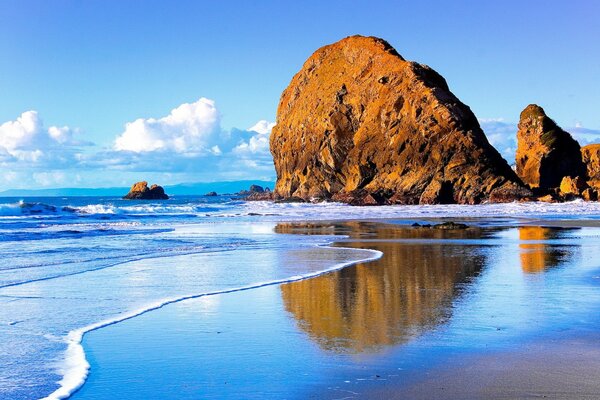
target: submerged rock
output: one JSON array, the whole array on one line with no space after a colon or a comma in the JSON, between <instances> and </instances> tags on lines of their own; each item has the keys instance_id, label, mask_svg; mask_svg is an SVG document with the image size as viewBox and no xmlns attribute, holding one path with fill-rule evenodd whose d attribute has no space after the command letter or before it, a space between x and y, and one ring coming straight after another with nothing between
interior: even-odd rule
<instances>
[{"instance_id":1,"label":"submerged rock","mask_svg":"<svg viewBox=\"0 0 600 400\"><path fill-rule=\"evenodd\" d=\"M123 197L124 199L137 200L161 200L168 199L169 197L161 186L154 184L149 189L146 181L142 181L134 184L127 195Z\"/></svg>"},{"instance_id":2,"label":"submerged rock","mask_svg":"<svg viewBox=\"0 0 600 400\"><path fill-rule=\"evenodd\" d=\"M446 222L434 225L433 226L434 229L447 230L458 230L467 229L468 225L461 223L456 223L452 221L448 222Z\"/></svg>"},{"instance_id":3,"label":"submerged rock","mask_svg":"<svg viewBox=\"0 0 600 400\"><path fill-rule=\"evenodd\" d=\"M488 200L512 201L531 194L496 150L491 146L470 109L454 96L443 77L428 66L405 60L384 40L372 37L353 36L319 49L306 62L282 94L277 113L277 124L271 133L270 144L277 174L276 195L285 198L296 196L307 200L316 198L337 200L359 205L397 203L407 204L478 203Z\"/></svg>"},{"instance_id":4,"label":"submerged rock","mask_svg":"<svg viewBox=\"0 0 600 400\"><path fill-rule=\"evenodd\" d=\"M581 150L577 141L567 132L561 129L553 120L549 118L540 106L531 104L522 111L518 125L516 161L517 173L522 180L532 188L539 188L545 190L559 188L564 177L585 177L586 169L582 159Z\"/></svg>"}]
</instances>

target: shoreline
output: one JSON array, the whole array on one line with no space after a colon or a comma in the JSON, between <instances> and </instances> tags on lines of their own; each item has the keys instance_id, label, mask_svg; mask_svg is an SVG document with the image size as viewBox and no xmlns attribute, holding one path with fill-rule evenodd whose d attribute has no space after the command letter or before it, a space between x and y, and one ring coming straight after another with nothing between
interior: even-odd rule
<instances>
[{"instance_id":1,"label":"shoreline","mask_svg":"<svg viewBox=\"0 0 600 400\"><path fill-rule=\"evenodd\" d=\"M239 292L309 279L345 268L356 264L373 261L383 256L378 250L362 249L374 253L373 257L334 265L333 267L301 276L295 276L284 279L263 282L252 285L168 299L155 302L135 311L83 327L70 332L63 340L68 346L65 352L64 364L61 371L64 378L57 383L61 386L56 390L40 400L57 400L68 399L84 385L90 372L90 365L86 357L85 350L82 345L83 338L88 333L110 326L114 325L162 308L168 305L177 303L187 300ZM335 242L324 245L314 245L318 247L351 250L357 249L332 246Z\"/></svg>"},{"instance_id":2,"label":"shoreline","mask_svg":"<svg viewBox=\"0 0 600 400\"><path fill-rule=\"evenodd\" d=\"M67 361L68 368L61 382L61 387L43 399L45 400L64 399L70 397L84 385L89 373L89 365L82 343L84 335L90 332L125 321L162 308L168 305L192 299L244 291L311 279L322 275L341 270L353 265L371 262L382 257L384 253L372 249L360 248L364 250L368 250L376 253L373 258L359 260L336 265L330 268L303 276L297 276L286 279L260 283L253 285L163 300L151 304L141 309L116 318L103 321L70 332L65 340L68 344L66 360L77 360L73 362ZM528 218L516 218L512 216L500 216L499 219L503 218L512 219L512 225L508 220L493 226L501 227L536 226L569 227L600 227L600 220L585 219L579 220L556 220ZM306 221L309 223L322 224L340 222L344 223L351 222L373 222L379 224L403 225L393 222L399 220L393 217L388 219L377 218L373 219L368 218L364 219L320 221ZM410 218L410 219L424 222L450 220L469 222L479 221L484 224L491 218L483 217L466 218L456 217L434 217L430 218ZM341 247L336 245L360 240L347 237L341 237L325 245L315 245L322 247L338 249L357 249L352 247ZM519 224L514 223L515 219L521 220ZM292 220L291 224L301 222ZM472 226L480 226L476 224Z\"/></svg>"}]
</instances>

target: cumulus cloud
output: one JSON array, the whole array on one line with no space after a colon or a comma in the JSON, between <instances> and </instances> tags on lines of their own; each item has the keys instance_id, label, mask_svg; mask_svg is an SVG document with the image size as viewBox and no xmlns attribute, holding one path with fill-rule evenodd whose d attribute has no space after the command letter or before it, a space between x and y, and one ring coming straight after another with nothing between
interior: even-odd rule
<instances>
[{"instance_id":1,"label":"cumulus cloud","mask_svg":"<svg viewBox=\"0 0 600 400\"><path fill-rule=\"evenodd\" d=\"M51 164L55 166L66 165L71 161L76 158L80 148L92 144L77 139L78 130L65 126L61 127L55 126L45 128L42 120L36 111L25 111L16 120L6 122L0 125L0 162L4 163L15 162L27 163L33 166Z\"/></svg>"},{"instance_id":2,"label":"cumulus cloud","mask_svg":"<svg viewBox=\"0 0 600 400\"><path fill-rule=\"evenodd\" d=\"M272 129L275 125L275 123L274 122L270 122L266 120L261 120L256 123L256 124L249 128L248 127L248 131L252 131L256 132L260 134L270 134Z\"/></svg>"},{"instance_id":3,"label":"cumulus cloud","mask_svg":"<svg viewBox=\"0 0 600 400\"><path fill-rule=\"evenodd\" d=\"M116 138L114 148L119 151L130 151L138 153L160 151L168 151L180 154L197 154L205 152L219 153L220 149L215 141L219 134L220 128L220 120L218 111L213 100L202 98L193 103L185 103L172 110L169 115L158 119L152 118L145 119L141 118L126 124L124 132Z\"/></svg>"},{"instance_id":4,"label":"cumulus cloud","mask_svg":"<svg viewBox=\"0 0 600 400\"><path fill-rule=\"evenodd\" d=\"M270 134L272 129L276 124L273 122L269 122L265 120L261 120L247 130L249 132L256 132L257 134L250 136L245 140L240 141L233 150L234 153L239 154L262 154L270 156L269 144Z\"/></svg>"},{"instance_id":5,"label":"cumulus cloud","mask_svg":"<svg viewBox=\"0 0 600 400\"><path fill-rule=\"evenodd\" d=\"M225 130L220 127L220 114L213 100L201 98L196 102L182 104L171 111L167 116L159 118L138 119L125 125L125 131L116 137L112 152L97 155L93 163L114 169L145 172L151 172L159 169L164 172L194 174L195 180L213 180L274 176L273 163L269 148L269 136L272 128L275 124L266 120L261 120L246 130L235 129Z\"/></svg>"},{"instance_id":6,"label":"cumulus cloud","mask_svg":"<svg viewBox=\"0 0 600 400\"><path fill-rule=\"evenodd\" d=\"M66 126L54 126L46 127L36 111L27 111L13 121L9 121L0 125L0 166L4 169L0 181L0 189L24 187L50 187L76 185L97 187L127 184L136 179L160 179L161 184L170 184L182 182L230 180L243 179L274 179L273 161L269 149L269 137L274 123L262 119L247 129L222 129L220 122L220 114L213 100L201 98L195 102L181 104L161 117L140 118L125 124L122 132L116 135L109 146L102 148L80 140L80 130Z\"/></svg>"}]
</instances>

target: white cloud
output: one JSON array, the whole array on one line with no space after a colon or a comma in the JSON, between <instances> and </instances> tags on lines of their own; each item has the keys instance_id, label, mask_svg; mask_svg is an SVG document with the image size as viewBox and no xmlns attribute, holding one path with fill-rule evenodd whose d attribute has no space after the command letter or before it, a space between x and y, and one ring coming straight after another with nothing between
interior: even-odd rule
<instances>
[{"instance_id":1,"label":"white cloud","mask_svg":"<svg viewBox=\"0 0 600 400\"><path fill-rule=\"evenodd\" d=\"M261 153L270 155L269 144L270 134L272 129L275 125L275 123L262 120L247 130L251 132L256 132L259 134L253 135L246 140L242 140L233 150L234 153L241 154L259 154Z\"/></svg>"},{"instance_id":2,"label":"white cloud","mask_svg":"<svg viewBox=\"0 0 600 400\"><path fill-rule=\"evenodd\" d=\"M252 131L256 132L260 134L270 134L272 128L276 125L275 122L269 122L266 120L261 120L256 123L256 124L249 128L248 127L248 131Z\"/></svg>"},{"instance_id":3,"label":"white cloud","mask_svg":"<svg viewBox=\"0 0 600 400\"><path fill-rule=\"evenodd\" d=\"M197 102L183 104L174 109L167 117L142 119L126 124L125 131L116 138L113 151L99 155L90 163L121 171L138 171L146 173L161 171L176 174L194 174L193 180L209 180L251 178L258 174L262 177L274 175L273 161L269 149L269 136L274 123L262 119L247 130L232 129L227 132L220 127L219 113L214 101L201 97Z\"/></svg>"},{"instance_id":4,"label":"white cloud","mask_svg":"<svg viewBox=\"0 0 600 400\"><path fill-rule=\"evenodd\" d=\"M212 99L201 98L193 103L185 103L172 110L168 116L157 119L153 118L145 119L141 118L126 124L124 132L116 138L114 148L119 151L131 151L137 153L159 151L169 151L181 154L186 153L196 154L208 151L217 144L213 143L220 130L219 114Z\"/></svg>"},{"instance_id":5,"label":"white cloud","mask_svg":"<svg viewBox=\"0 0 600 400\"><path fill-rule=\"evenodd\" d=\"M101 148L79 140L79 130L68 126L45 126L36 111L27 111L16 119L0 125L0 189L69 186L75 185L92 187L120 185L141 179L152 180L165 184L184 182L248 179L274 179L273 161L269 149L269 135L274 124L263 119L246 130L233 129L224 131L220 125L220 115L214 101L201 97L197 102L181 104L162 118L141 118L126 124L123 132L114 136L110 148ZM84 150L83 145L91 145Z\"/></svg>"},{"instance_id":6,"label":"white cloud","mask_svg":"<svg viewBox=\"0 0 600 400\"><path fill-rule=\"evenodd\" d=\"M52 126L46 129L41 118L36 111L25 111L16 120L6 122L0 125L0 162L21 162L33 164L53 163L57 165L76 156L77 149L81 146L90 145L90 143L76 140L75 135L79 133L77 129L73 129L67 126L60 127Z\"/></svg>"}]
</instances>

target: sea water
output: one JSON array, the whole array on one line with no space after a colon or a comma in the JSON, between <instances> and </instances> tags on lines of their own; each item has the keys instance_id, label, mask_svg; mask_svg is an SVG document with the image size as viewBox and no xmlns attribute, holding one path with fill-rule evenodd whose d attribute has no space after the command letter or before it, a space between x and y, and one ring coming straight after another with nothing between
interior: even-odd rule
<instances>
[{"instance_id":1,"label":"sea water","mask_svg":"<svg viewBox=\"0 0 600 400\"><path fill-rule=\"evenodd\" d=\"M66 398L83 383L88 373L88 363L80 343L84 333L126 320L171 303L212 294L231 292L310 277L360 261L375 259L382 255L379 250L325 246L341 238L337 231L322 232L318 235L299 235L277 232L276 225L282 221L291 221L389 218L407 220L432 217L505 217L504 222L522 218L568 219L597 218L600 214L600 204L579 202L556 205L534 203L484 206L352 207L334 203L310 204L279 204L260 202L249 203L230 196L173 198L167 201L125 201L117 198L95 197L63 198L0 198L0 368L0 399ZM283 255L294 262L272 262Z\"/></svg>"}]
</instances>

